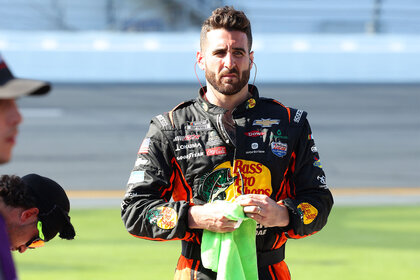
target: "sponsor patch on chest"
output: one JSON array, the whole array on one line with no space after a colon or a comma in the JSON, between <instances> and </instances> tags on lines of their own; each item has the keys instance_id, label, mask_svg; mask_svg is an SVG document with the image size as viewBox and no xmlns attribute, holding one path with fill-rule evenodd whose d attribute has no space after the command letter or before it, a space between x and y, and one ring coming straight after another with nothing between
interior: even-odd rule
<instances>
[{"instance_id":1,"label":"sponsor patch on chest","mask_svg":"<svg viewBox=\"0 0 420 280\"><path fill-rule=\"evenodd\" d=\"M287 154L288 146L286 143L278 142L272 142L271 145L271 149L274 155L278 156L279 157L283 157Z\"/></svg>"}]
</instances>

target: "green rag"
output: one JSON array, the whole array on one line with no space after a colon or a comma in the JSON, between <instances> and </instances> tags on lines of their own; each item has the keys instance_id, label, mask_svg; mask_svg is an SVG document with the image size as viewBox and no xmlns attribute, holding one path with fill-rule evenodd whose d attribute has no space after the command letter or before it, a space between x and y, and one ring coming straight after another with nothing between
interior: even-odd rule
<instances>
[{"instance_id":1,"label":"green rag","mask_svg":"<svg viewBox=\"0 0 420 280\"><path fill-rule=\"evenodd\" d=\"M256 232L256 221L247 217L243 211L243 207L236 203L225 201L214 201L224 208L225 217L237 221L243 220L238 229L232 232L220 233L204 230L203 233L201 248L201 256L203 266L217 273L217 280L254 280L258 279L258 274L256 248L255 238Z\"/></svg>"}]
</instances>

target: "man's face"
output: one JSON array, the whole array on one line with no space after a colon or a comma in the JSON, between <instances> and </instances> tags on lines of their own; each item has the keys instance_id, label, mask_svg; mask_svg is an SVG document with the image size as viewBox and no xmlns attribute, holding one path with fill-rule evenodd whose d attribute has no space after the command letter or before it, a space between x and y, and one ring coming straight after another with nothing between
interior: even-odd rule
<instances>
[{"instance_id":1,"label":"man's face","mask_svg":"<svg viewBox=\"0 0 420 280\"><path fill-rule=\"evenodd\" d=\"M14 99L0 99L0 164L8 162L11 159L12 149L15 144L18 131L18 125L22 122L22 117L18 110L16 103Z\"/></svg>"},{"instance_id":2,"label":"man's face","mask_svg":"<svg viewBox=\"0 0 420 280\"><path fill-rule=\"evenodd\" d=\"M247 86L250 74L251 64L250 60L253 60L253 54L248 51L248 40L245 33L238 31L228 31L224 29L216 29L208 32L203 48L200 53L199 61L200 67L204 68L207 82L211 84L217 91L225 95L233 95L237 93Z\"/></svg>"}]
</instances>

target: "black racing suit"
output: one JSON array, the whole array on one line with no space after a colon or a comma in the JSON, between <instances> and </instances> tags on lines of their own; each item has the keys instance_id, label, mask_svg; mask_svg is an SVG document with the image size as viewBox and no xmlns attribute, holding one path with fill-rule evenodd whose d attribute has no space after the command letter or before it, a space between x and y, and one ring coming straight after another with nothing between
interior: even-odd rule
<instances>
[{"instance_id":1,"label":"black racing suit","mask_svg":"<svg viewBox=\"0 0 420 280\"><path fill-rule=\"evenodd\" d=\"M177 266L175 279L216 279L216 274L202 267L200 256L200 245L202 230L193 230L188 227L188 209L193 205L199 205L217 199L231 200L242 193L246 194L253 193L264 194L278 202L282 202L289 209L290 223L287 227L271 227L257 226L256 243L260 279L289 279L290 275L287 267L283 261L285 244L288 238L301 238L312 234L322 229L326 222L333 203L332 195L327 187L318 152L311 135L311 130L304 111L286 107L276 100L259 97L256 86L249 86L252 97L235 108L232 113L235 124L235 137L231 137L222 122L226 110L209 103L202 97L205 88L201 89L198 98L182 103L169 112L152 118L149 130L140 147L135 165L128 182L128 187L122 206L122 218L129 233L137 237L158 241L173 240L182 240L182 254Z\"/></svg>"}]
</instances>

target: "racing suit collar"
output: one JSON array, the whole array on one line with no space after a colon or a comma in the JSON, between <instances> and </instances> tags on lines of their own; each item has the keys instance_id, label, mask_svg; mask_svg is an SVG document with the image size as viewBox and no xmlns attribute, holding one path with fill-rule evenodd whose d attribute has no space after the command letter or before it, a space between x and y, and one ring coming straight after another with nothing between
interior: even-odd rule
<instances>
[{"instance_id":1,"label":"racing suit collar","mask_svg":"<svg viewBox=\"0 0 420 280\"><path fill-rule=\"evenodd\" d=\"M259 93L257 87L254 85L248 85L249 91L251 93L251 97L247 99L247 100L240 104L233 110L232 114L238 114L250 109L254 108L258 102L259 98ZM213 114L224 114L227 110L211 103L207 101L207 100L204 96L207 90L207 86L205 86L199 89L198 102L202 109L207 112Z\"/></svg>"}]
</instances>

